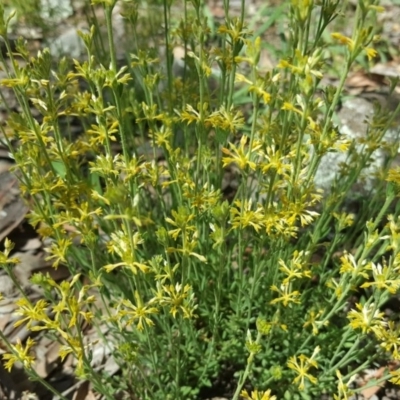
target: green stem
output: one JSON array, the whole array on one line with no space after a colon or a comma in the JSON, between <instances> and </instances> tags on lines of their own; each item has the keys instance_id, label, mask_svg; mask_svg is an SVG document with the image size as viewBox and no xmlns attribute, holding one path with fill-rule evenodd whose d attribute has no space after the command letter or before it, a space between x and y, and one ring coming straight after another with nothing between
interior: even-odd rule
<instances>
[{"instance_id":1,"label":"green stem","mask_svg":"<svg viewBox=\"0 0 400 400\"><path fill-rule=\"evenodd\" d=\"M236 390L232 399L233 400L238 400L239 396L251 370L256 353L255 352L251 352L247 360L247 363L246 368L244 372L241 376L238 383ZM255 342L256 346L260 343L262 335L259 331Z\"/></svg>"},{"instance_id":2,"label":"green stem","mask_svg":"<svg viewBox=\"0 0 400 400\"><path fill-rule=\"evenodd\" d=\"M168 108L171 115L173 106L172 101L173 85L172 62L172 56L169 41L169 23L171 19L169 15L169 7L167 3L169 1L165 0L163 2L164 29L165 46L166 52L167 71L168 83Z\"/></svg>"}]
</instances>

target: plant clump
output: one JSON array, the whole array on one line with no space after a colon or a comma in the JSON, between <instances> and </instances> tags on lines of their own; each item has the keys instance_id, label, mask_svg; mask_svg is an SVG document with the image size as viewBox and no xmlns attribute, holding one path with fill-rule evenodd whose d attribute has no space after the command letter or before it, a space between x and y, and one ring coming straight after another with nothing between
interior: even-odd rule
<instances>
[{"instance_id":1,"label":"plant clump","mask_svg":"<svg viewBox=\"0 0 400 400\"><path fill-rule=\"evenodd\" d=\"M1 64L7 75L0 84L14 91L21 112L10 110L3 134L15 160L21 187L32 208L28 218L46 244L47 259L55 267L66 265L72 277L59 283L46 274L35 274L31 281L42 288L44 298L34 303L23 293L17 304L18 325L23 325L32 333L27 342L12 345L0 331L0 338L9 350L2 356L8 371L19 361L32 379L40 380L61 399L66 398L37 375L32 350L40 333L60 342L60 360L73 355L76 378L90 381L95 391L112 400L117 394L139 399L198 399L230 370L231 390L224 394L233 399L313 398L325 392L341 400L362 389L350 385L356 374L377 362L398 361L399 323L384 313L383 306L400 289L399 211L395 201L399 194L400 175L398 167L390 166L396 152L389 153L368 196L368 214L356 215L345 206L352 187L384 141L385 132L392 127L395 116L381 110L370 118L362 149L338 129L333 117L343 93L346 78L357 59L374 57L376 14L382 10L375 0L358 0L352 35L328 31L333 19L340 18L341 2L294 0L287 3L287 31L285 47L277 64L268 72L259 67L264 38L254 35L245 18L245 0L238 16L230 16L229 0L223 0L224 20L217 26L211 26L205 3L198 0L182 1L179 19L174 15L174 2L163 0L157 6L163 18L157 41L164 46L164 57L157 47L145 47L140 30L142 13L146 12L140 1L122 1L122 15L131 32L134 49L120 65L113 33L113 11L117 0L92 0L91 7L103 9L108 43L105 53L94 20L90 31L80 33L87 52L85 60L55 59L47 48L31 56L21 40L12 51L7 35L10 18L0 14L0 32L8 51ZM347 153L347 161L338 172L328 193L315 186L315 175L327 153ZM100 341L121 369L114 377L92 365L93 349ZM337 46L344 48L345 56L337 86L323 86L322 81ZM12 242L6 241L0 263L13 278ZM83 326L97 327L100 336L92 342L86 341ZM399 370L387 368L382 380L399 383ZM183 48L181 68L177 75L173 48Z\"/></svg>"}]
</instances>

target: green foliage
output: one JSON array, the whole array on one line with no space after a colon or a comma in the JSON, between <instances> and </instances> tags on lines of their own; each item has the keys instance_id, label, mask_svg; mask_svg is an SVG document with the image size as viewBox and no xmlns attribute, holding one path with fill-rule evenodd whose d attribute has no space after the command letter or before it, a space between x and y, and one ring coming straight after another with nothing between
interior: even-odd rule
<instances>
[{"instance_id":1,"label":"green foliage","mask_svg":"<svg viewBox=\"0 0 400 400\"><path fill-rule=\"evenodd\" d=\"M352 214L345 203L349 193L378 150L399 145L385 143L384 136L396 116L379 113L369 120L362 151L332 122L347 76L358 56L373 57L375 14L381 9L371 0L359 1L351 37L337 32L328 37L325 30L339 14L339 2L292 1L287 7L285 46L275 67L266 73L258 67L264 39L254 35L246 22L243 0L240 16L229 15L229 1L224 1L225 16L219 27L210 24L209 11L201 1L182 2L180 19L174 16L174 2L165 0L156 5L164 30L149 48L140 31L140 16L147 11L136 2L123 2L123 15L131 33L133 50L124 66L119 63L112 29L115 0L97 0L92 5L104 9L108 46L103 46L94 25L89 33L81 33L89 56L84 60L54 60L47 49L30 58L22 43L12 53L6 34L6 21L0 21L0 32L8 48L11 65L2 60L8 76L0 84L13 89L23 112L9 115L4 134L17 163L23 191L34 204L29 219L49 245L46 251L55 268L62 264L68 267L73 278L59 283L44 275L34 275L33 282L43 288L44 299L33 305L26 296L18 302L19 325L54 336L62 345L60 357L74 356L76 377L91 380L94 389L110 400L123 393L143 399L197 399L204 388L224 379L236 383L230 395L247 399L312 398L326 391L339 399L348 397L353 376L378 360L398 358L399 326L381 311L386 301L399 290L399 210L392 205L399 192L400 171L390 166L395 154L390 152L375 181L376 190L370 192L368 213ZM93 325L103 334L99 338L121 368L120 377L113 379L91 365L94 344L85 342L82 323ZM315 176L327 153L348 153L348 163L338 172L331 191L324 193L315 184ZM34 360L29 350L34 344L32 339L24 345L8 345L9 352L4 356L8 370L19 360L35 380ZM320 84L335 46L343 46L343 60L338 87L325 87ZM12 276L12 262L7 249L0 260ZM398 381L398 371L388 371L382 380ZM236 188L231 196L224 189L228 178ZM73 121L79 121L80 134L72 132ZM173 49L183 48L181 61ZM246 386L259 389L247 393Z\"/></svg>"},{"instance_id":2,"label":"green foliage","mask_svg":"<svg viewBox=\"0 0 400 400\"><path fill-rule=\"evenodd\" d=\"M18 19L25 19L29 23L36 23L40 20L40 16L39 12L40 8L40 0L3 0L2 2L3 6L7 9L11 9L15 10Z\"/></svg>"}]
</instances>

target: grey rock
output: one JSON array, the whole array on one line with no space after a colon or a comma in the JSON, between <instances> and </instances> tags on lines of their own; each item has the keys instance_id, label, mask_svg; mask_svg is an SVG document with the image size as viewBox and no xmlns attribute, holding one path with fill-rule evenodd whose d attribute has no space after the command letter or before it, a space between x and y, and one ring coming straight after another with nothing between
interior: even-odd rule
<instances>
[{"instance_id":1,"label":"grey rock","mask_svg":"<svg viewBox=\"0 0 400 400\"><path fill-rule=\"evenodd\" d=\"M78 34L78 28L72 27L64 31L60 36L59 36L53 40L48 43L50 50L51 54L56 57L61 57L67 55L72 58L78 58L84 54L85 50L83 41Z\"/></svg>"},{"instance_id":2,"label":"grey rock","mask_svg":"<svg viewBox=\"0 0 400 400\"><path fill-rule=\"evenodd\" d=\"M70 0L41 0L40 15L44 20L54 22L60 22L64 20L72 15L74 11Z\"/></svg>"},{"instance_id":3,"label":"grey rock","mask_svg":"<svg viewBox=\"0 0 400 400\"><path fill-rule=\"evenodd\" d=\"M338 113L338 120L340 132L348 139L357 141L366 136L368 126L366 120L372 117L374 112L373 104L364 98L360 97L350 99L344 102L343 106ZM322 188L327 195L333 183L339 172L341 164L346 162L348 158L348 153L343 153L338 152L334 153L327 153L322 159L315 177L315 184L317 188ZM374 173L380 169L383 165L387 156L384 150L378 149L374 152L373 159L369 166L364 169L362 173L362 185L356 186L366 192L370 191L374 186ZM398 146L398 141L399 129L387 130L383 140ZM362 152L362 145L357 143L356 148L358 152Z\"/></svg>"}]
</instances>

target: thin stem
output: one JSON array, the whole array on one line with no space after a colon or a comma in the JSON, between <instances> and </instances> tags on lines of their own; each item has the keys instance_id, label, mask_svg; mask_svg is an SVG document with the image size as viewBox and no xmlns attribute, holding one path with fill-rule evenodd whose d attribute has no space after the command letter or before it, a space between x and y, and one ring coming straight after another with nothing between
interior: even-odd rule
<instances>
[{"instance_id":1,"label":"thin stem","mask_svg":"<svg viewBox=\"0 0 400 400\"><path fill-rule=\"evenodd\" d=\"M247 360L247 363L246 368L244 372L241 376L238 383L236 390L232 399L233 400L238 400L239 396L251 370L256 353L255 352L251 352ZM260 341L261 341L262 335L259 331L255 342L256 345L259 345Z\"/></svg>"}]
</instances>

